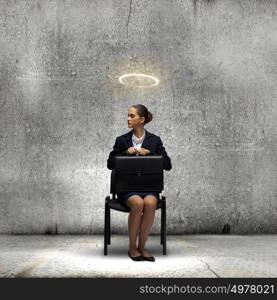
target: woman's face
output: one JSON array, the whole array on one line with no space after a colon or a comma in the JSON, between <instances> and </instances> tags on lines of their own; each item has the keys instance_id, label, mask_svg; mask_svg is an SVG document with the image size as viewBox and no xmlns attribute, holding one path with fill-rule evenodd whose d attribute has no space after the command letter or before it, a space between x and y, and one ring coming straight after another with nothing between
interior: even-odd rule
<instances>
[{"instance_id":1,"label":"woman's face","mask_svg":"<svg viewBox=\"0 0 277 300\"><path fill-rule=\"evenodd\" d=\"M135 128L143 125L145 119L144 117L140 117L137 112L137 109L133 107L132 107L128 109L128 127L131 128Z\"/></svg>"}]
</instances>

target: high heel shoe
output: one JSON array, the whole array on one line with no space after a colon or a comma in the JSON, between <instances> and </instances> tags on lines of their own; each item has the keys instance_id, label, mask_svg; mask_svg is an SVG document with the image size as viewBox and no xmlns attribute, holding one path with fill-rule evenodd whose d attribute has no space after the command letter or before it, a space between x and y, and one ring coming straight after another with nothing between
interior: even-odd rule
<instances>
[{"instance_id":1,"label":"high heel shoe","mask_svg":"<svg viewBox=\"0 0 277 300\"><path fill-rule=\"evenodd\" d=\"M144 257L140 255L141 256L132 257L130 253L130 251L128 251L128 256L134 261L144 261Z\"/></svg>"},{"instance_id":2,"label":"high heel shoe","mask_svg":"<svg viewBox=\"0 0 277 300\"><path fill-rule=\"evenodd\" d=\"M155 257L154 256L146 257L145 256L143 257L145 261L155 262Z\"/></svg>"},{"instance_id":3,"label":"high heel shoe","mask_svg":"<svg viewBox=\"0 0 277 300\"><path fill-rule=\"evenodd\" d=\"M144 261L156 262L155 261L155 257L153 256L148 257L142 256ZM140 252L141 252L138 248L137 250Z\"/></svg>"}]
</instances>

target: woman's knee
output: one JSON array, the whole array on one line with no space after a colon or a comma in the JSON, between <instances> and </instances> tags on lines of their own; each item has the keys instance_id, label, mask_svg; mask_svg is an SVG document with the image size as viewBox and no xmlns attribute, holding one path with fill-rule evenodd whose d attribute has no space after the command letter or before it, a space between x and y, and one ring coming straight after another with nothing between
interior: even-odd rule
<instances>
[{"instance_id":1,"label":"woman's knee","mask_svg":"<svg viewBox=\"0 0 277 300\"><path fill-rule=\"evenodd\" d=\"M129 197L127 201L127 203L131 210L131 212L137 213L141 213L143 211L144 203L143 199L139 196L138 195L134 195L130 197Z\"/></svg>"},{"instance_id":2,"label":"woman's knee","mask_svg":"<svg viewBox=\"0 0 277 300\"><path fill-rule=\"evenodd\" d=\"M156 197L152 195L149 195L144 198L144 210L155 210L157 206L157 199Z\"/></svg>"}]
</instances>

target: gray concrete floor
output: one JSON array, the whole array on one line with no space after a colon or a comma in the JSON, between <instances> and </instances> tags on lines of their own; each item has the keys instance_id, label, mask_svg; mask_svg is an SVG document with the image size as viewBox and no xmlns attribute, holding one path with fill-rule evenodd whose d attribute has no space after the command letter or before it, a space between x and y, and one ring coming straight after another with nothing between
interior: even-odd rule
<instances>
[{"instance_id":1,"label":"gray concrete floor","mask_svg":"<svg viewBox=\"0 0 277 300\"><path fill-rule=\"evenodd\" d=\"M108 256L103 256L103 235L0 235L0 277L86 277L179 277L183 278L196 277L204 278L223 277L264 277L277 278L277 235L190 235L168 236L168 252L167 256L162 256L162 248L159 243L159 236L150 236L146 247L156 258L156 262L134 262L127 256L128 244L128 237L124 235L112 235L111 244L108 250Z\"/></svg>"}]
</instances>

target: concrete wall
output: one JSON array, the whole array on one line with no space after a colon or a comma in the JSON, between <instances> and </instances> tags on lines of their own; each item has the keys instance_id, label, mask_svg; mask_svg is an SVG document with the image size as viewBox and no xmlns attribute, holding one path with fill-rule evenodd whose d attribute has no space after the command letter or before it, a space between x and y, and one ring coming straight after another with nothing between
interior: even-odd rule
<instances>
[{"instance_id":1,"label":"concrete wall","mask_svg":"<svg viewBox=\"0 0 277 300\"><path fill-rule=\"evenodd\" d=\"M232 233L277 233L277 128L276 124L277 114L277 2L273 0L262 1L256 0L143 0L23 1L6 1L0 3L0 233L99 233L103 231L104 199L109 193L109 171L106 167L106 160L117 136L129 131L126 125L127 108L132 104L144 103L153 114L155 118L145 129L161 136L174 168L165 174L165 193L168 203L168 233L221 233L224 224L230 224ZM159 86L147 89L126 88L118 83L118 76L128 71L137 71L155 74L161 81ZM127 214L112 212L112 225L115 232L127 232ZM152 232L158 232L160 221L158 212Z\"/></svg>"}]
</instances>

